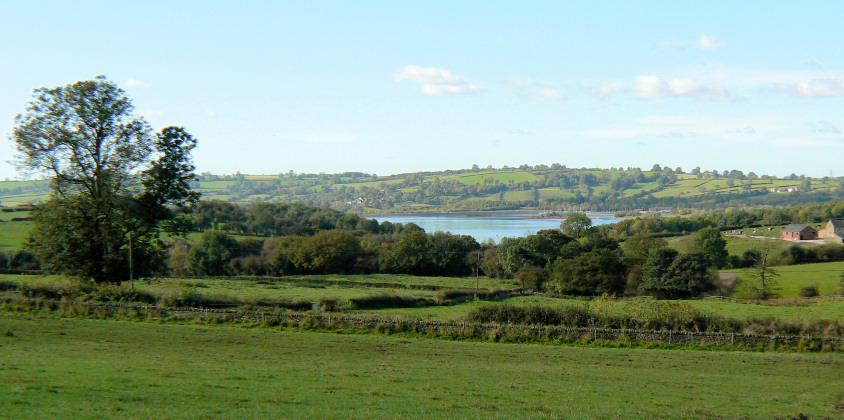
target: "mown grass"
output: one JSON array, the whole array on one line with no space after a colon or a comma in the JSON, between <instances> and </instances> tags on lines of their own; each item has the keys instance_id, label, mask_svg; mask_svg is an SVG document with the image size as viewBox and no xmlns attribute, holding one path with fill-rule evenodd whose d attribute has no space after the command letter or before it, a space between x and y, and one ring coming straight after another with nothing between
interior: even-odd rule
<instances>
[{"instance_id":1,"label":"mown grass","mask_svg":"<svg viewBox=\"0 0 844 420\"><path fill-rule=\"evenodd\" d=\"M17 213L8 213L3 216L8 219L0 222L0 251L15 251L23 249L24 244L31 228L31 221L8 221L11 217L10 215L14 215L13 217L24 217Z\"/></svg>"},{"instance_id":2,"label":"mown grass","mask_svg":"<svg viewBox=\"0 0 844 420\"><path fill-rule=\"evenodd\" d=\"M431 277L400 274L369 274L365 275L328 275L296 276L305 279L311 278L341 281L349 281L367 283L392 283L412 285L427 285L458 288L470 288L479 287L484 289L492 287L517 287L517 281L512 279L497 279L485 277L481 277L477 279L474 277Z\"/></svg>"},{"instance_id":3,"label":"mown grass","mask_svg":"<svg viewBox=\"0 0 844 420\"><path fill-rule=\"evenodd\" d=\"M783 297L796 297L800 295L801 288L807 286L817 286L820 296L832 294L842 282L842 275L844 275L844 261L837 262L806 264L772 267L778 275L774 278L780 289L777 293ZM737 274L740 281L734 291L734 295L741 296L747 292L747 284L745 280L750 280L753 273L752 269L743 269L739 270L723 270Z\"/></svg>"},{"instance_id":4,"label":"mown grass","mask_svg":"<svg viewBox=\"0 0 844 420\"><path fill-rule=\"evenodd\" d=\"M183 294L187 290L207 300L241 302L246 304L284 300L289 301L306 301L317 302L324 298L332 298L343 301L378 294L394 294L402 296L424 297L435 298L438 292L434 290L424 290L362 286L341 286L312 283L306 281L296 282L277 281L264 279L247 280L219 278L195 279L163 278L165 279L139 280L134 282L134 287L141 292L154 296L167 296ZM45 276L0 275L0 279L33 286L57 285L66 287L73 284L72 280L60 277Z\"/></svg>"},{"instance_id":5,"label":"mown grass","mask_svg":"<svg viewBox=\"0 0 844 420\"><path fill-rule=\"evenodd\" d=\"M786 418L790 416L839 417L844 394L844 357L840 354L804 354L563 347L557 346L446 341L374 335L344 335L273 329L46 318L0 313L0 330L9 332L0 337L0 410L9 418L121 417L198 418L268 417L275 418L536 418L660 418Z\"/></svg>"},{"instance_id":6,"label":"mown grass","mask_svg":"<svg viewBox=\"0 0 844 420\"><path fill-rule=\"evenodd\" d=\"M725 300L713 299L691 299L676 301L688 305L703 314L742 320L752 318L762 320L768 319L793 322L806 322L823 319L839 322L844 321L844 300L802 299L794 300L758 301ZM453 321L463 319L472 309L490 303L479 301L469 301L460 304L447 306L435 306L419 308L389 309L374 311L360 311L365 313L388 314L419 317L423 319L443 321ZM595 301L588 299L565 299L542 296L516 296L501 301L506 303L524 306L578 306L594 309ZM611 314L621 316L627 313L630 299L617 299L608 306Z\"/></svg>"}]
</instances>

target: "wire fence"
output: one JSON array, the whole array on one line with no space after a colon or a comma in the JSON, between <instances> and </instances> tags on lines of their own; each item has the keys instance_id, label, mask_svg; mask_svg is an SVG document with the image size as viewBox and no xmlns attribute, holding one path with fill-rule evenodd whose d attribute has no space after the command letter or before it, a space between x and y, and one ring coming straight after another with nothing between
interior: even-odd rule
<instances>
[{"instance_id":1,"label":"wire fence","mask_svg":"<svg viewBox=\"0 0 844 420\"><path fill-rule=\"evenodd\" d=\"M15 311L45 310L58 311L66 315L112 317L117 316L140 317L151 320L194 320L210 322L231 322L332 330L347 329L373 331L381 333L420 333L438 337L482 339L493 341L541 342L560 342L605 340L619 342L645 342L684 345L705 345L725 347L739 347L780 349L806 349L826 351L844 351L844 338L814 335L779 335L663 330L617 329L561 326L434 321L394 316L380 316L327 312L320 312L315 304L312 311L296 312L274 308L270 309L230 308L161 307L156 305L106 302L84 302L8 296L0 299L0 307Z\"/></svg>"}]
</instances>

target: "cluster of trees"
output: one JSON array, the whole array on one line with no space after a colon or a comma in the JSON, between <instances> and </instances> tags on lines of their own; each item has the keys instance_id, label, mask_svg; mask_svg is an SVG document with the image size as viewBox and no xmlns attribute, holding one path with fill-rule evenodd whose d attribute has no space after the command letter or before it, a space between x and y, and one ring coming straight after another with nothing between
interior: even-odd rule
<instances>
[{"instance_id":1,"label":"cluster of trees","mask_svg":"<svg viewBox=\"0 0 844 420\"><path fill-rule=\"evenodd\" d=\"M318 231L312 235L275 236L267 238L252 237L237 240L222 231L209 230L201 234L194 245L183 239L177 241L171 249L167 265L171 273L177 275L280 275L303 274L401 273L431 276L464 276L474 273L481 246L471 237L439 232L430 234L413 224L391 224L384 222L383 230L390 233L374 233L362 230L350 230L339 228Z\"/></svg>"},{"instance_id":2,"label":"cluster of trees","mask_svg":"<svg viewBox=\"0 0 844 420\"><path fill-rule=\"evenodd\" d=\"M37 89L25 112L16 117L12 136L18 152L17 163L21 167L47 174L51 179L52 196L32 210L33 224L27 248L42 262L45 269L102 282L131 277L133 265L141 273L151 272L165 256L166 249L159 237L160 232L179 233L187 226L177 210L198 201L198 194L190 189L190 183L194 178L190 155L197 142L181 127L168 127L155 134L144 120L133 115L133 106L122 90L103 77L61 87ZM136 263L128 264L133 257Z\"/></svg>"},{"instance_id":3,"label":"cluster of trees","mask_svg":"<svg viewBox=\"0 0 844 420\"><path fill-rule=\"evenodd\" d=\"M716 229L704 230L697 236L695 250L689 253L681 253L669 248L664 240L646 235L637 235L628 239L623 245L606 235L606 231L590 227L589 223L576 216L563 221L562 230L544 230L524 238L505 238L498 247L486 250L481 267L487 275L518 278L524 287L570 295L594 295L606 293L646 294L673 298L698 295L717 288L715 269L726 263L726 243Z\"/></svg>"}]
</instances>

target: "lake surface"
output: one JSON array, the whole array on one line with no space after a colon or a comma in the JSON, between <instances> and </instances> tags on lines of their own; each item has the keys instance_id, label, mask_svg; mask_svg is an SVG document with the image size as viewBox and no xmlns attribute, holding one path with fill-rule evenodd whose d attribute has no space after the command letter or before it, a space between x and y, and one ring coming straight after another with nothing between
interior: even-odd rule
<instances>
[{"instance_id":1,"label":"lake surface","mask_svg":"<svg viewBox=\"0 0 844 420\"><path fill-rule=\"evenodd\" d=\"M435 216L413 215L411 216L377 216L371 217L379 222L388 221L392 223L413 223L419 226L429 233L440 231L461 235L469 235L473 237L480 243L490 239L497 244L503 237L524 237L545 229L559 229L562 220L544 219L533 219L514 217L479 217L457 216L445 216L439 215ZM591 216L593 225L600 225L614 223L616 219Z\"/></svg>"}]
</instances>

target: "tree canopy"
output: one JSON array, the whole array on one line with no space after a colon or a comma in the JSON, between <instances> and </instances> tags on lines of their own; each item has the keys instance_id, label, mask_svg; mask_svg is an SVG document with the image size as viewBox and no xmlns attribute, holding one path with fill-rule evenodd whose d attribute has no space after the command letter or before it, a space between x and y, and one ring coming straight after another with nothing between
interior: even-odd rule
<instances>
[{"instance_id":1,"label":"tree canopy","mask_svg":"<svg viewBox=\"0 0 844 420\"><path fill-rule=\"evenodd\" d=\"M36 207L33 227L28 246L39 258L47 270L73 275L99 282L118 281L129 278L129 244L133 242L133 256L140 274L154 270L162 250L158 235L164 221L176 219L175 207L185 206L197 200L198 195L190 190L190 183L194 178L190 152L197 142L183 128L169 127L155 134L143 118L134 117L132 102L118 86L100 76L92 80L83 81L61 87L36 89L24 113L16 116L12 139L16 145L18 166L29 171L44 173L51 177L53 193L48 201ZM171 223L167 229L175 233L186 227L181 223Z\"/></svg>"}]
</instances>

